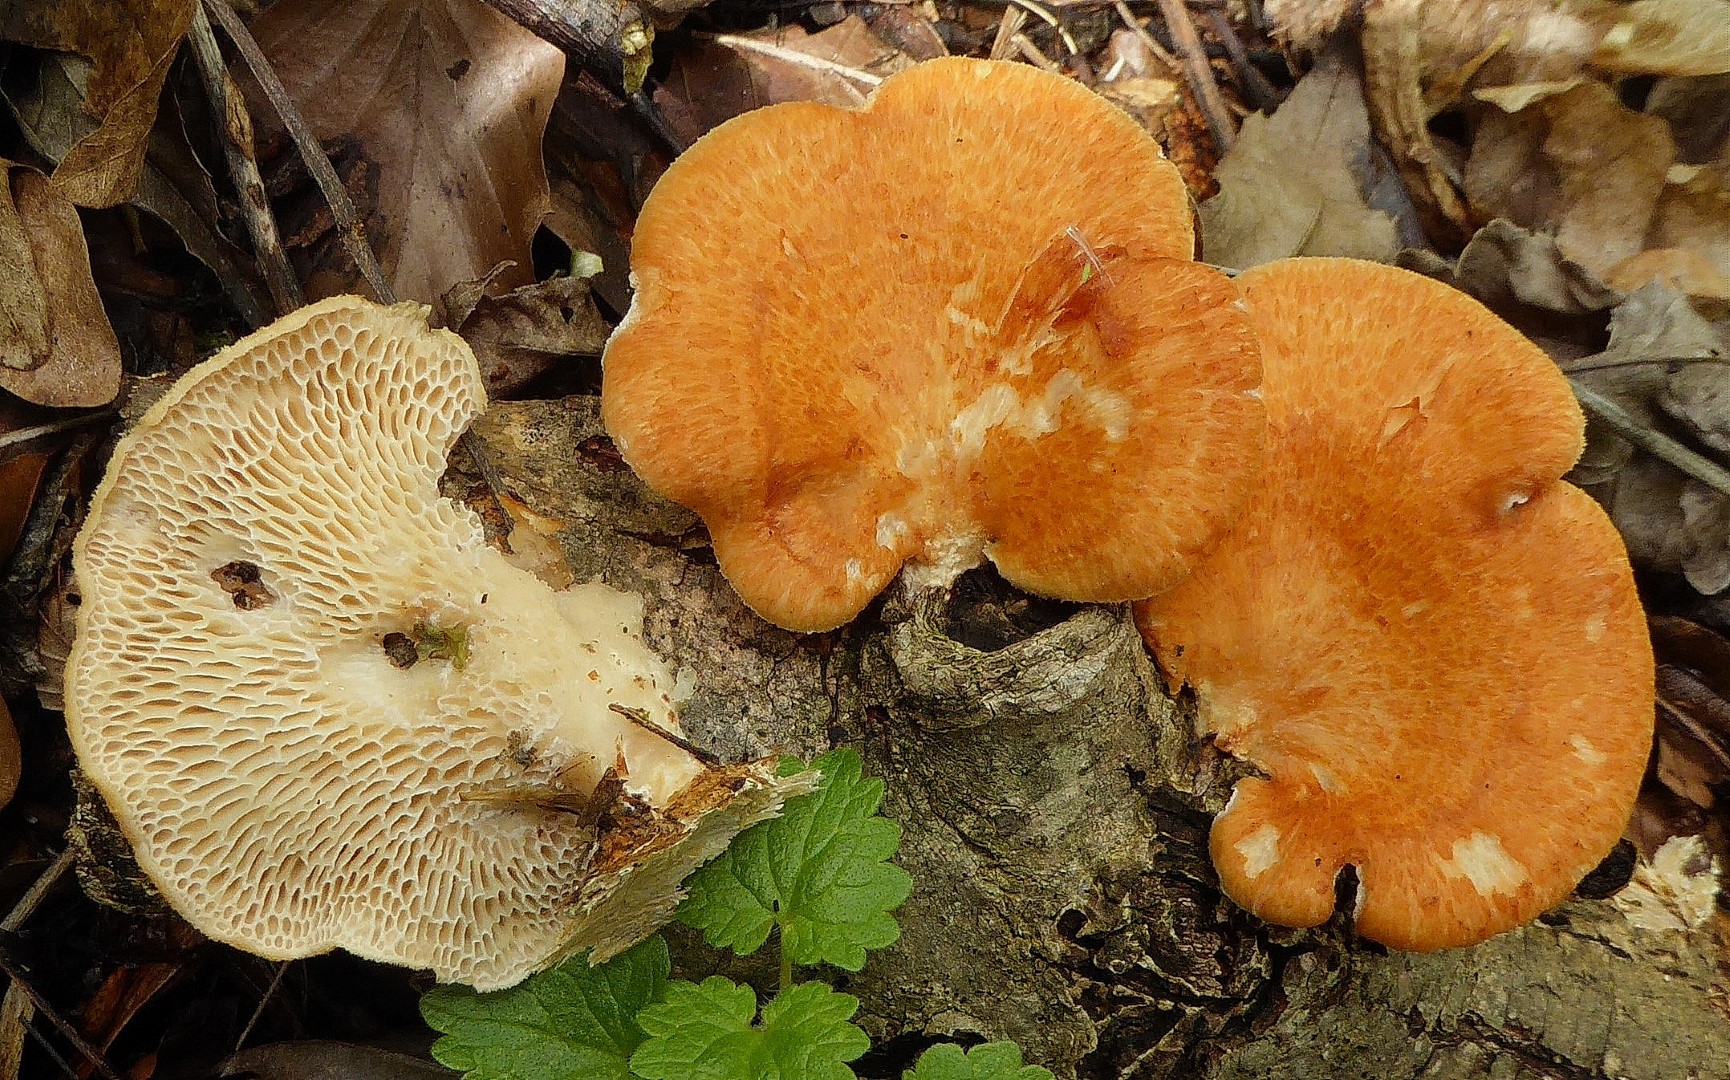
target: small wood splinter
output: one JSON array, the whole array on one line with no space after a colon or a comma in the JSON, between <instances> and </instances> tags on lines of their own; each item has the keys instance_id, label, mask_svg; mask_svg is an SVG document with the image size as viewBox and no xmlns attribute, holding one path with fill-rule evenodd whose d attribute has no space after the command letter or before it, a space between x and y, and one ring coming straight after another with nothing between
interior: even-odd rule
<instances>
[{"instance_id":1,"label":"small wood splinter","mask_svg":"<svg viewBox=\"0 0 1730 1080\"><path fill-rule=\"evenodd\" d=\"M1088 263L1088 268L1084 272L1082 280L1084 284L1097 274L1109 285L1116 285L1106 269L1104 261L1086 239L1077 226L1072 225L1065 228L1065 235L1074 243Z\"/></svg>"}]
</instances>

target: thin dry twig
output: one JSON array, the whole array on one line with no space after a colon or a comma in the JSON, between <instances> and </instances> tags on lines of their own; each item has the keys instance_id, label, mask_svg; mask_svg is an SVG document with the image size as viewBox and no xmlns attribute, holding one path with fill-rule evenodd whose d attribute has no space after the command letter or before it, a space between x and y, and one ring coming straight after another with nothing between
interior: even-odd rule
<instances>
[{"instance_id":1,"label":"thin dry twig","mask_svg":"<svg viewBox=\"0 0 1730 1080\"><path fill-rule=\"evenodd\" d=\"M1223 154L1229 150L1235 140L1235 127L1213 75L1198 33L1183 0L1158 0L1159 7L1181 55L1183 72L1201 110L1218 150Z\"/></svg>"},{"instance_id":2,"label":"thin dry twig","mask_svg":"<svg viewBox=\"0 0 1730 1080\"><path fill-rule=\"evenodd\" d=\"M1062 69L1060 65L1043 54L1037 47L1025 34L1018 33L1012 36L1011 43L1024 59L1035 66L1054 73L1061 73Z\"/></svg>"},{"instance_id":3,"label":"thin dry twig","mask_svg":"<svg viewBox=\"0 0 1730 1080\"><path fill-rule=\"evenodd\" d=\"M393 305L397 300L365 236L364 224L318 140L308 126L256 42L227 0L203 0L204 7L234 43L286 128L330 208L342 243L380 302Z\"/></svg>"},{"instance_id":4,"label":"thin dry twig","mask_svg":"<svg viewBox=\"0 0 1730 1080\"><path fill-rule=\"evenodd\" d=\"M277 962L274 975L236 1041L231 1054L238 1054L243 1048L267 1006L277 992L292 961L285 960Z\"/></svg>"},{"instance_id":5,"label":"thin dry twig","mask_svg":"<svg viewBox=\"0 0 1730 1080\"><path fill-rule=\"evenodd\" d=\"M1114 9L1125 27L1134 32L1152 54L1172 72L1180 71L1180 63L1147 29L1132 12L1125 0L1114 0Z\"/></svg>"},{"instance_id":6,"label":"thin dry twig","mask_svg":"<svg viewBox=\"0 0 1730 1080\"><path fill-rule=\"evenodd\" d=\"M1081 52L1076 41L1060 18L1044 6L1031 0L1008 0L1008 2L1032 14L1046 23L1054 29L1071 57L1079 57Z\"/></svg>"},{"instance_id":7,"label":"thin dry twig","mask_svg":"<svg viewBox=\"0 0 1730 1080\"><path fill-rule=\"evenodd\" d=\"M48 865L21 897L4 919L0 919L0 932L13 932L19 929L34 913L52 888L73 864L75 857L74 853L69 846Z\"/></svg>"},{"instance_id":8,"label":"thin dry twig","mask_svg":"<svg viewBox=\"0 0 1730 1080\"><path fill-rule=\"evenodd\" d=\"M203 5L194 4L188 39L214 115L219 118L220 135L231 178L260 270L279 317L302 306L304 301L299 284L289 264L257 164L251 119L243 98L226 67Z\"/></svg>"},{"instance_id":9,"label":"thin dry twig","mask_svg":"<svg viewBox=\"0 0 1730 1080\"><path fill-rule=\"evenodd\" d=\"M35 1011L34 998L17 980L12 980L0 1001L0 1078L16 1077L21 1063L22 1037L25 1032L41 1037L29 1024ZM19 929L40 906L48 894L74 862L74 852L68 846L45 868L0 922L0 932L13 932ZM58 1059L58 1055L44 1042L45 1048ZM63 1069L70 1075L76 1075L62 1062Z\"/></svg>"},{"instance_id":10,"label":"thin dry twig","mask_svg":"<svg viewBox=\"0 0 1730 1080\"><path fill-rule=\"evenodd\" d=\"M106 1060L101 1053L84 1038L73 1025L62 1016L27 983L22 973L11 961L5 949L0 946L0 972L10 978L12 986L18 987L28 998L35 1011L46 1017L105 1080L122 1080L119 1075Z\"/></svg>"},{"instance_id":11,"label":"thin dry twig","mask_svg":"<svg viewBox=\"0 0 1730 1080\"><path fill-rule=\"evenodd\" d=\"M698 746L677 732L659 726L651 721L644 710L616 704L609 704L609 710L625 718L631 723L693 757L708 768L717 768L725 764L717 756Z\"/></svg>"},{"instance_id":12,"label":"thin dry twig","mask_svg":"<svg viewBox=\"0 0 1730 1080\"><path fill-rule=\"evenodd\" d=\"M38 439L88 426L110 419L117 411L111 407L81 415L6 432L0 433L0 453L25 445Z\"/></svg>"},{"instance_id":13,"label":"thin dry twig","mask_svg":"<svg viewBox=\"0 0 1730 1080\"><path fill-rule=\"evenodd\" d=\"M1232 26L1229 18L1219 11L1210 11L1208 15L1210 27L1223 43L1231 62L1237 83L1247 99L1252 111L1271 109L1279 104L1280 96L1271 83L1251 61L1245 45Z\"/></svg>"},{"instance_id":14,"label":"thin dry twig","mask_svg":"<svg viewBox=\"0 0 1730 1080\"><path fill-rule=\"evenodd\" d=\"M717 34L712 39L714 43L738 50L768 56L789 64L829 74L833 74L860 84L868 88L875 88L883 81L883 77L827 59L771 42L736 34Z\"/></svg>"},{"instance_id":15,"label":"thin dry twig","mask_svg":"<svg viewBox=\"0 0 1730 1080\"><path fill-rule=\"evenodd\" d=\"M1584 408L1602 421L1620 436L1724 495L1730 496L1730 469L1725 468L1664 434L1653 430L1611 399L1575 380L1571 381L1574 392Z\"/></svg>"},{"instance_id":16,"label":"thin dry twig","mask_svg":"<svg viewBox=\"0 0 1730 1080\"><path fill-rule=\"evenodd\" d=\"M1018 36L1027 19L1027 13L1019 7L1005 6L988 57L993 60L1005 60L1015 48L1014 39Z\"/></svg>"}]
</instances>

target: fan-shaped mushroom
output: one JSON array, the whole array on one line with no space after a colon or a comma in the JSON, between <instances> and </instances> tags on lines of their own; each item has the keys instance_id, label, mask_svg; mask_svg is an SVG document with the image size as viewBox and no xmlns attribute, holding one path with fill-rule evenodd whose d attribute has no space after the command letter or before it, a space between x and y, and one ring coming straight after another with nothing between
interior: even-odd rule
<instances>
[{"instance_id":1,"label":"fan-shaped mushroom","mask_svg":"<svg viewBox=\"0 0 1730 1080\"><path fill-rule=\"evenodd\" d=\"M1473 943L1529 920L1559 901L1611 848L1627 822L1650 745L1654 665L1622 540L1591 498L1559 479L1580 453L1584 420L1562 375L1540 350L1467 296L1408 271L1345 259L1293 259L1258 267L1237 278L1263 346L1269 431L1268 469L1250 507L1186 582L1138 606L1138 621L1167 673L1195 688L1203 730L1265 775L1242 780L1212 828L1211 849L1226 893L1257 915L1284 926L1316 926L1335 909L1335 877L1349 864L1359 875L1358 932L1392 947L1423 950Z\"/></svg>"},{"instance_id":2,"label":"fan-shaped mushroom","mask_svg":"<svg viewBox=\"0 0 1730 1080\"><path fill-rule=\"evenodd\" d=\"M453 333L427 330L424 309L337 298L298 311L195 368L120 443L74 548L82 602L66 679L66 721L81 763L134 845L140 864L185 918L211 936L268 957L300 957L340 946L366 957L433 969L441 979L499 988L577 949L602 959L653 930L673 908L682 876L779 803L786 785L755 765L710 770L680 746L666 671L639 638L640 602L596 583L558 594L484 544L478 520L437 493L447 451L485 399L474 356Z\"/></svg>"},{"instance_id":3,"label":"fan-shaped mushroom","mask_svg":"<svg viewBox=\"0 0 1730 1080\"><path fill-rule=\"evenodd\" d=\"M943 581L989 557L1012 583L1037 593L1073 600L1118 601L1149 595L1175 582L1245 500L1263 436L1256 348L1227 278L1195 263L1187 195L1177 172L1135 122L1075 82L1023 65L951 58L919 65L884 81L861 112L797 102L751 112L713 130L672 165L645 203L632 244L636 299L604 355L603 417L626 459L653 488L704 517L722 570L747 603L771 622L807 631L848 621L909 561Z\"/></svg>"}]
</instances>

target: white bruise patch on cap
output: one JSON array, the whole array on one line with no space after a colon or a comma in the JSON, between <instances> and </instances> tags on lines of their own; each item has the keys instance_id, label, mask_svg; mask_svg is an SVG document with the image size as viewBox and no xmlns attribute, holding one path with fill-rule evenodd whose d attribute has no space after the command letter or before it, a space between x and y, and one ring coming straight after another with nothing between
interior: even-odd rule
<instances>
[{"instance_id":1,"label":"white bruise patch on cap","mask_svg":"<svg viewBox=\"0 0 1730 1080\"><path fill-rule=\"evenodd\" d=\"M1346 790L1336 774L1331 770L1317 763L1311 762L1306 765L1323 792L1330 794L1339 794Z\"/></svg>"},{"instance_id":2,"label":"white bruise patch on cap","mask_svg":"<svg viewBox=\"0 0 1730 1080\"><path fill-rule=\"evenodd\" d=\"M1530 879L1526 869L1509 855L1498 837L1477 830L1470 837L1454 841L1450 858L1436 857L1439 866L1449 877L1465 877L1480 895L1485 897L1512 892Z\"/></svg>"},{"instance_id":3,"label":"white bruise patch on cap","mask_svg":"<svg viewBox=\"0 0 1730 1080\"><path fill-rule=\"evenodd\" d=\"M1509 594L1511 602L1510 607L1513 615L1521 621L1529 621L1535 617L1536 610L1533 604L1531 588L1522 585L1511 590Z\"/></svg>"},{"instance_id":4,"label":"white bruise patch on cap","mask_svg":"<svg viewBox=\"0 0 1730 1080\"><path fill-rule=\"evenodd\" d=\"M1570 736L1570 742L1574 755L1582 761L1590 765L1596 766L1604 764L1608 760L1607 756L1582 735L1576 733Z\"/></svg>"},{"instance_id":5,"label":"white bruise patch on cap","mask_svg":"<svg viewBox=\"0 0 1730 1080\"><path fill-rule=\"evenodd\" d=\"M1585 635L1588 642L1596 645L1604 636L1607 629L1607 618L1600 613L1587 620L1585 627Z\"/></svg>"},{"instance_id":6,"label":"white bruise patch on cap","mask_svg":"<svg viewBox=\"0 0 1730 1080\"><path fill-rule=\"evenodd\" d=\"M1244 860L1244 875L1251 880L1257 878L1273 866L1279 859L1280 830L1272 824L1265 824L1236 844L1234 848Z\"/></svg>"},{"instance_id":7,"label":"white bruise patch on cap","mask_svg":"<svg viewBox=\"0 0 1730 1080\"><path fill-rule=\"evenodd\" d=\"M950 433L958 460L967 461L977 457L991 431L1000 427L1031 442L1058 430L1065 405L1073 400L1089 421L1103 430L1108 441L1120 442L1127 438L1132 409L1128 399L1112 390L1087 386L1076 372L1064 368L1054 374L1038 397L1023 400L1013 387L999 382L988 387L950 423Z\"/></svg>"},{"instance_id":8,"label":"white bruise patch on cap","mask_svg":"<svg viewBox=\"0 0 1730 1080\"><path fill-rule=\"evenodd\" d=\"M971 336L983 338L991 334L992 330L991 326L981 319L951 304L946 310L946 317L951 324L965 331Z\"/></svg>"},{"instance_id":9,"label":"white bruise patch on cap","mask_svg":"<svg viewBox=\"0 0 1730 1080\"><path fill-rule=\"evenodd\" d=\"M902 543L910 533L909 525L903 518L891 513L883 513L876 521L875 533L878 546L893 551L898 551Z\"/></svg>"}]
</instances>

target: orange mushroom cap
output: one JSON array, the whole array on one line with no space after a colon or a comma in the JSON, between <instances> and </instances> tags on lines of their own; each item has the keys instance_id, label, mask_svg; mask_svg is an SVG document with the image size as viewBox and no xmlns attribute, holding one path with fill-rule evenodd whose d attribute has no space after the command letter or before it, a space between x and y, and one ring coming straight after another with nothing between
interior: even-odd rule
<instances>
[{"instance_id":1,"label":"orange mushroom cap","mask_svg":"<svg viewBox=\"0 0 1730 1080\"><path fill-rule=\"evenodd\" d=\"M1241 781L1211 830L1212 855L1226 894L1268 922L1299 927L1321 924L1335 909L1335 877L1349 863L1359 874L1357 931L1390 946L1418 951L1470 944L1528 921L1559 901L1610 850L1628 821L1652 735L1653 661L1623 542L1596 503L1560 478L1582 450L1583 419L1563 376L1541 351L1470 298L1435 281L1391 267L1342 259L1289 259L1254 269L1237 278L1263 346L1269 437L1267 472L1249 508L1210 557L1177 589L1137 606L1138 622L1169 676L1195 687L1203 732L1266 775Z\"/></svg>"},{"instance_id":2,"label":"orange mushroom cap","mask_svg":"<svg viewBox=\"0 0 1730 1080\"><path fill-rule=\"evenodd\" d=\"M861 112L797 102L736 117L699 141L666 172L644 207L632 246L636 299L604 356L603 418L627 460L652 487L706 519L721 568L748 604L769 620L799 630L829 629L850 619L911 559L946 578L990 556L1010 581L1033 592L1076 600L1121 602L1170 586L1245 501L1263 440L1256 345L1227 278L1195 263L1186 189L1155 143L1129 118L1075 82L1021 65L949 58L887 78Z\"/></svg>"}]
</instances>

